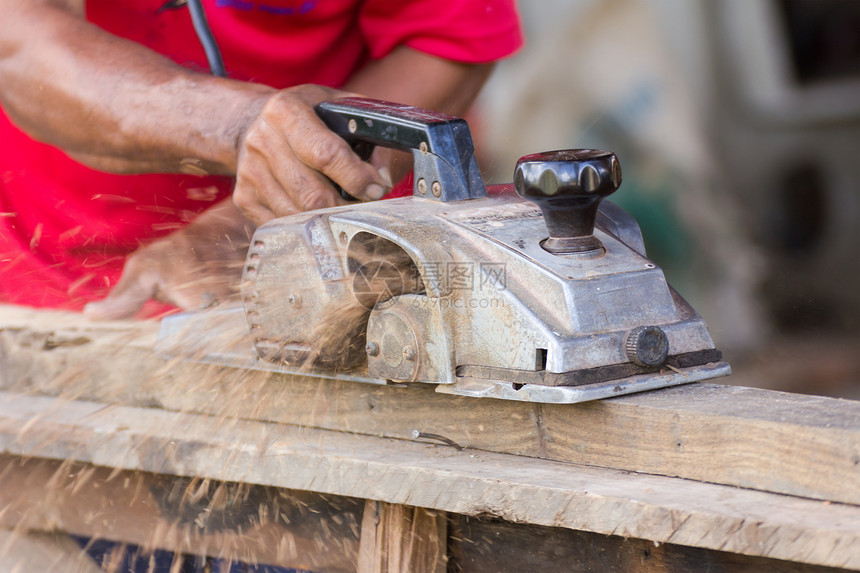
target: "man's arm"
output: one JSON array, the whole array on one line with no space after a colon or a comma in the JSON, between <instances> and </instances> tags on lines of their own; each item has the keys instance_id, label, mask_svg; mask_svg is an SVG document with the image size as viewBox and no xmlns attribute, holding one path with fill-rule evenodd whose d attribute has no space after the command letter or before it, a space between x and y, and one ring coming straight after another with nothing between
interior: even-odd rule
<instances>
[{"instance_id":1,"label":"man's arm","mask_svg":"<svg viewBox=\"0 0 860 573\"><path fill-rule=\"evenodd\" d=\"M112 35L83 20L82 0L61 2L45 0L28 1L0 0L0 82L0 100L11 120L35 138L58 147L95 168L115 172L180 172L191 166L194 171L229 174L235 172L237 136L248 125L274 89L193 73L143 46Z\"/></svg>"},{"instance_id":2,"label":"man's arm","mask_svg":"<svg viewBox=\"0 0 860 573\"><path fill-rule=\"evenodd\" d=\"M135 253L127 263L121 280L105 300L89 304L85 312L93 319L112 319L133 316L147 300L154 297L187 309L194 309L210 302L212 297L223 298L235 293L240 280L242 263L252 229L248 221L230 206L222 204L214 211L198 218L187 228L177 232ZM435 109L460 116L468 109L492 69L491 65L465 65L440 59L403 47L397 49L386 58L370 65L353 78L348 87L369 96ZM258 161L241 161L234 200L241 203L243 194L258 193L258 186L266 185L266 179L256 177L255 169L268 161L264 158ZM262 153L265 148L276 154L279 137L273 129L263 129L259 133L249 132L245 154ZM400 159L401 167L407 169L411 163L411 155L378 148L387 161L394 158ZM228 257L232 252L233 262Z\"/></svg>"},{"instance_id":3,"label":"man's arm","mask_svg":"<svg viewBox=\"0 0 860 573\"><path fill-rule=\"evenodd\" d=\"M328 178L358 198L375 200L385 191L385 180L374 167L360 161L345 142L325 128L311 109L320 101L341 96L345 93L317 86L302 86L279 91L262 85L214 77L186 70L147 48L112 35L83 20L82 0L0 0L0 102L11 119L31 136L58 147L80 161L98 169L120 173L171 172L237 174L240 159L264 184L237 204L257 223L275 216L342 203ZM275 143L259 134L275 135Z\"/></svg>"},{"instance_id":4,"label":"man's arm","mask_svg":"<svg viewBox=\"0 0 860 573\"><path fill-rule=\"evenodd\" d=\"M243 216L223 205L215 212L198 218L189 227L135 253L128 261L121 281L104 301L88 304L87 315L99 319L121 318L133 315L149 299L154 297L188 309L196 308L210 299L209 294L218 298L230 295L238 284L247 240L252 230ZM401 46L385 58L367 66L350 81L347 88L367 96L420 106L458 115L465 113L491 71L492 65L467 65L436 58ZM238 160L238 177L233 200L258 223L277 214L283 215L302 210L291 204L283 205L282 210L270 209L261 197L284 184L276 181L270 166L281 163L292 151L286 146L279 117L289 106L272 107L269 113L258 117L246 133ZM411 158L408 154L399 154L401 169L394 167L395 173L408 168ZM380 149L383 163L389 163L399 153ZM305 86L298 90L316 90L314 86ZM329 187L325 192L335 194Z\"/></svg>"},{"instance_id":5,"label":"man's arm","mask_svg":"<svg viewBox=\"0 0 860 573\"><path fill-rule=\"evenodd\" d=\"M14 122L35 138L58 147L80 161L98 169L120 173L165 172L228 174L239 177L233 200L252 221L260 223L274 217L343 203L331 184L330 179L359 199L379 199L391 183L372 166L360 161L346 143L326 129L313 112L314 104L346 94L317 86L301 86L279 91L257 84L214 77L190 71L140 45L112 35L83 20L83 0L0 0L0 103ZM377 98L403 102L457 114L464 112L489 72L489 66L472 66L446 61L401 47L379 62L372 63L352 80L349 88Z\"/></svg>"}]
</instances>

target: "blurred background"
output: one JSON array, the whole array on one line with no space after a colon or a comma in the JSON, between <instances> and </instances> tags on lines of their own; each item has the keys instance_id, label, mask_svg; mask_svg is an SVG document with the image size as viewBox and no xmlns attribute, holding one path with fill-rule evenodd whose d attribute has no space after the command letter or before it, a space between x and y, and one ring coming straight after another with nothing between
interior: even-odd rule
<instances>
[{"instance_id":1,"label":"blurred background","mask_svg":"<svg viewBox=\"0 0 860 573\"><path fill-rule=\"evenodd\" d=\"M797 392L860 399L860 0L545 0L518 3L526 31L527 46L515 57L499 65L471 119L483 169L492 183L509 182L519 155L566 147L605 147L618 153L624 173L624 185L611 199L638 218L650 257L665 270L670 283L702 313L736 374L725 382Z\"/></svg>"}]
</instances>

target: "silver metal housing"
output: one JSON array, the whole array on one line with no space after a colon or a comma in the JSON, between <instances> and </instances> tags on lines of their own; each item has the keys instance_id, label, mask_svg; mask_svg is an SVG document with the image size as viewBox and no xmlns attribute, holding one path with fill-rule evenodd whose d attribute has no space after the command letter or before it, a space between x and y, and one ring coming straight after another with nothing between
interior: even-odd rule
<instances>
[{"instance_id":1,"label":"silver metal housing","mask_svg":"<svg viewBox=\"0 0 860 573\"><path fill-rule=\"evenodd\" d=\"M359 262L349 256L357 243L378 237L403 250L413 262L417 276L403 279L420 281L419 288L377 304L370 313L366 333L367 347L376 349L367 358L367 375L381 379L460 386L463 394L546 401L580 401L568 399L541 399L536 395L555 385L553 396L582 390L595 379L601 384L612 382L625 393L638 390L620 386L618 380L646 376L649 388L681 383L728 374L727 364L681 366L662 373L633 366L625 351L626 336L640 326L658 326L669 340L669 357L714 351L713 342L701 317L669 287L661 270L646 258L637 222L612 203L603 202L594 232L605 248L599 252L560 256L548 253L540 247L548 232L538 208L516 196L510 186L497 186L484 198L445 203L414 197L328 209L274 220L258 229L250 249L243 284L243 298L251 334L262 357L272 358L271 349L312 349L317 341L310 339L319 320L353 297L352 280ZM566 374L583 372L597 375L577 381ZM527 385L528 398L511 397ZM501 385L511 391L487 390Z\"/></svg>"}]
</instances>

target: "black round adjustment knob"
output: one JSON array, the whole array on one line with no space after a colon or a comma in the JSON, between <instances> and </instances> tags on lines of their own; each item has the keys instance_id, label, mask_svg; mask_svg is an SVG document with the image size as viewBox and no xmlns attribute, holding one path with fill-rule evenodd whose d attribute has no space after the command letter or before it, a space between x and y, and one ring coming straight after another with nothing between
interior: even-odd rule
<instances>
[{"instance_id":1,"label":"black round adjustment knob","mask_svg":"<svg viewBox=\"0 0 860 573\"><path fill-rule=\"evenodd\" d=\"M664 331L656 326L641 326L629 331L625 341L625 354L630 361L639 366L648 367L654 367L661 366L667 358L669 350L669 341Z\"/></svg>"},{"instance_id":2,"label":"black round adjustment knob","mask_svg":"<svg viewBox=\"0 0 860 573\"><path fill-rule=\"evenodd\" d=\"M594 224L599 202L619 188L622 180L620 164L615 154L609 151L588 149L576 149L545 152L524 156L517 163L514 176L514 186L520 196L535 203L542 211L549 233L549 238L542 243L543 249L555 254L565 254L591 251L603 248L600 242L593 234Z\"/></svg>"}]
</instances>

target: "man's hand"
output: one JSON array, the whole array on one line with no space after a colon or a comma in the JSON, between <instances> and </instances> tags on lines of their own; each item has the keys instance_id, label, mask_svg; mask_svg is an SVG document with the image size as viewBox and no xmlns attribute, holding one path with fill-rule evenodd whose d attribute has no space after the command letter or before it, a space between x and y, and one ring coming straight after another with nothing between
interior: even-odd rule
<instances>
[{"instance_id":1,"label":"man's hand","mask_svg":"<svg viewBox=\"0 0 860 573\"><path fill-rule=\"evenodd\" d=\"M187 227L138 250L128 258L121 279L104 300L88 304L83 313L93 320L109 320L132 317L150 298L171 304L186 310L205 308L237 295L244 261L253 226L239 214L228 199L204 213Z\"/></svg>"},{"instance_id":2,"label":"man's hand","mask_svg":"<svg viewBox=\"0 0 860 573\"><path fill-rule=\"evenodd\" d=\"M99 170L120 173L168 173L237 175L235 202L254 223L306 210L343 204L331 181L360 200L379 199L391 184L373 165L361 162L344 141L325 127L312 108L321 101L356 94L310 85L279 90L263 85L195 73L140 45L112 35L83 20L82 0L0 0L0 95L0 104L15 124L38 140L58 147L77 160ZM375 97L459 115L468 107L491 69L490 65L465 65L440 59L400 46L381 60L370 62L351 79L346 89Z\"/></svg>"},{"instance_id":3,"label":"man's hand","mask_svg":"<svg viewBox=\"0 0 860 573\"><path fill-rule=\"evenodd\" d=\"M391 184L377 160L397 154L385 149L375 154L376 166L361 162L344 141L325 127L312 108L321 101L353 94L315 86L301 86L285 90L192 72L144 47L101 30L83 19L83 0L0 0L0 105L15 124L36 139L63 149L68 155L96 169L118 173L179 173L236 175L235 203L255 223L305 210L342 204L331 181L363 201L380 198ZM107 299L90 307L87 314L104 318L132 315L149 295L190 309L199 306L202 292L216 296L235 291L241 264L232 265L221 255L213 256L205 244L213 242L210 234L203 240L190 228L138 251L129 259L124 276ZM345 86L353 92L459 115L468 107L491 69L490 65L468 65L442 60L401 45L381 60L368 63ZM199 269L231 268L220 285L201 285Z\"/></svg>"},{"instance_id":4,"label":"man's hand","mask_svg":"<svg viewBox=\"0 0 860 573\"><path fill-rule=\"evenodd\" d=\"M372 165L361 160L344 140L329 130L314 112L314 106L323 101L357 95L315 85L304 85L279 91L269 97L249 126L240 136L236 185L233 195L234 202L248 218L258 224L273 218L348 203L336 191L332 181L351 195L361 200L377 200L390 190L391 182Z\"/></svg>"}]
</instances>

